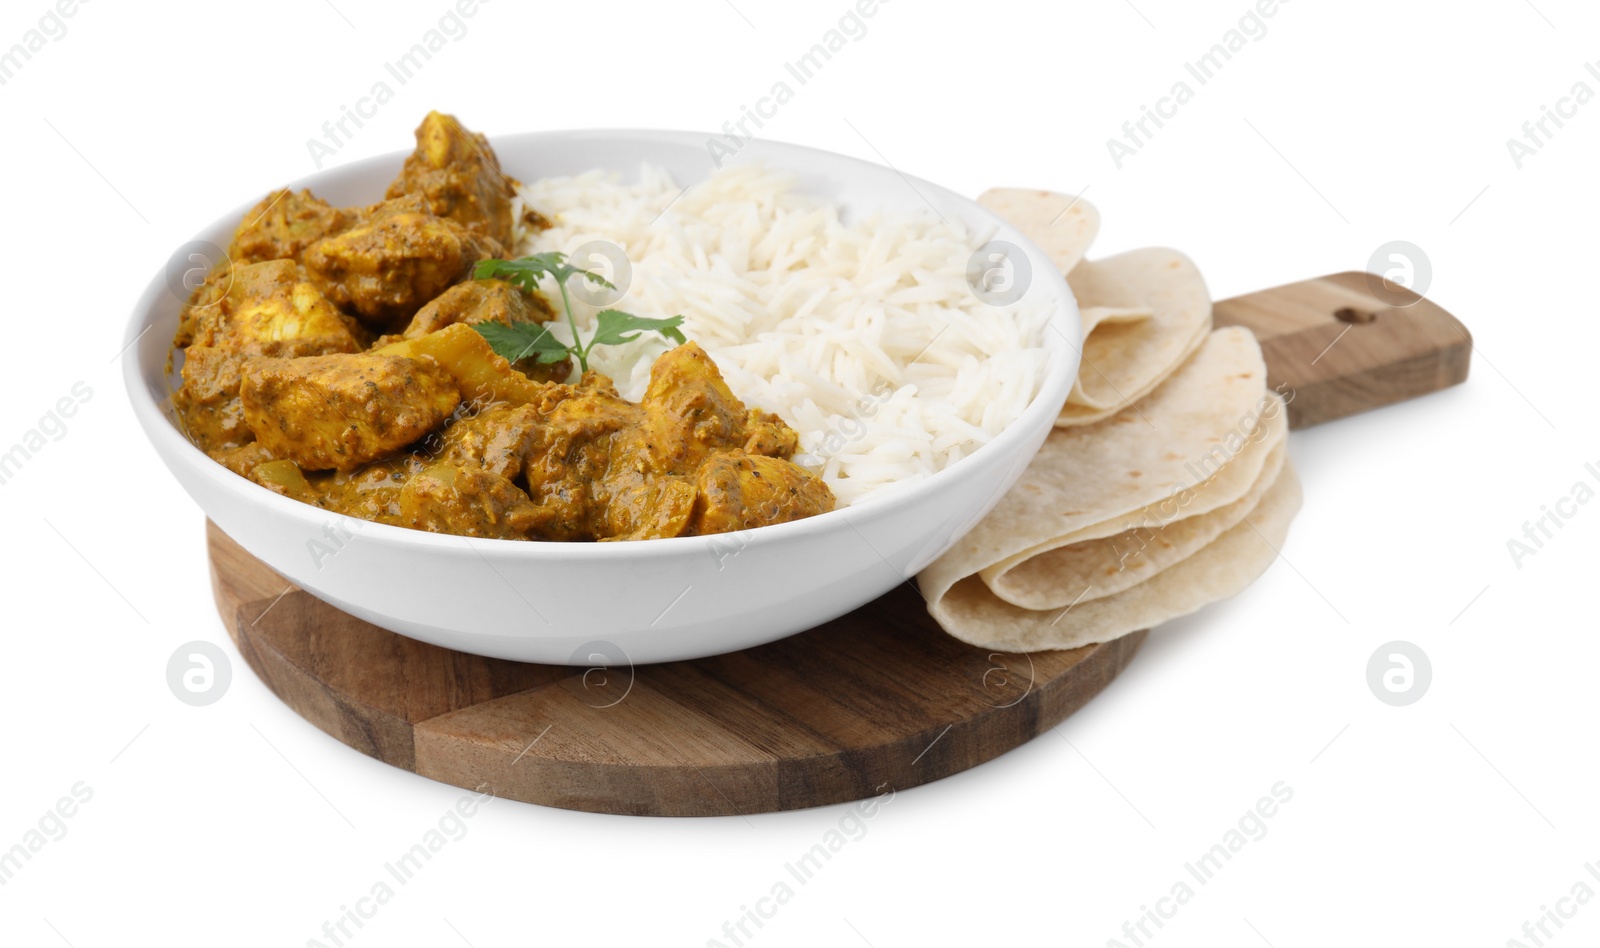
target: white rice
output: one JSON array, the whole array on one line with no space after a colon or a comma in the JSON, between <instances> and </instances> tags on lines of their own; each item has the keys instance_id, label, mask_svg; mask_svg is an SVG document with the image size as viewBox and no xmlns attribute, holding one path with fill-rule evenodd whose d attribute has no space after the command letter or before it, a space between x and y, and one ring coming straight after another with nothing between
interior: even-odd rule
<instances>
[{"instance_id":1,"label":"white rice","mask_svg":"<svg viewBox=\"0 0 1600 948\"><path fill-rule=\"evenodd\" d=\"M609 305L645 317L685 316L683 332L710 353L737 397L785 419L799 434L801 453L794 460L824 478L842 505L855 504L943 469L978 448L1016 419L1038 391L1047 359L1042 343L1049 305L1027 300L1002 308L979 301L966 281L970 255L991 235L972 234L932 213L882 213L844 224L838 206L798 193L787 174L751 167L728 168L683 192L663 171L646 165L635 184L601 171L525 184L521 198L555 223L550 230L520 234L519 252L574 251L592 239L616 243L631 261L632 277L625 296ZM636 401L645 391L652 362L672 344L651 332L625 345L595 348L589 366L613 377L622 395ZM572 297L574 312L586 339L598 308ZM568 334L563 320L554 331L565 340Z\"/></svg>"}]
</instances>

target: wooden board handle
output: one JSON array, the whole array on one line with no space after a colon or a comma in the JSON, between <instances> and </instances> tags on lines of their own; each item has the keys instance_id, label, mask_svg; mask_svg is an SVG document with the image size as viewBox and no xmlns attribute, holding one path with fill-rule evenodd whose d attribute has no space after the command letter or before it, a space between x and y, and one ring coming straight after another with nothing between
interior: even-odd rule
<instances>
[{"instance_id":1,"label":"wooden board handle","mask_svg":"<svg viewBox=\"0 0 1600 948\"><path fill-rule=\"evenodd\" d=\"M1305 427L1401 401L1461 383L1468 377L1472 340L1463 324L1434 302L1372 274L1347 271L1216 302L1213 317L1215 326L1241 325L1253 330L1262 346L1269 372L1268 385L1287 397L1291 428Z\"/></svg>"}]
</instances>

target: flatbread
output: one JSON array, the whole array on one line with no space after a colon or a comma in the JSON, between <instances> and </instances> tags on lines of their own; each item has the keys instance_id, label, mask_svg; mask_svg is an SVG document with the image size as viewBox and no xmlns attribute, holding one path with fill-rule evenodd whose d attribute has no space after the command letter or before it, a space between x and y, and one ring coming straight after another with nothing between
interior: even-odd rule
<instances>
[{"instance_id":1,"label":"flatbread","mask_svg":"<svg viewBox=\"0 0 1600 948\"><path fill-rule=\"evenodd\" d=\"M1150 378L1147 388L1124 393L1128 400L1126 404L1118 404L1103 408L1092 408L1069 401L1065 403L1055 422L1056 427L1062 428L1094 424L1113 416L1130 405L1137 403L1164 380L1166 373L1159 373ZM1182 348L1183 354L1181 358L1187 358L1204 340L1212 329L1208 320ZM1080 377L1083 370L1096 371L1086 366L1080 369Z\"/></svg>"},{"instance_id":2,"label":"flatbread","mask_svg":"<svg viewBox=\"0 0 1600 948\"><path fill-rule=\"evenodd\" d=\"M1069 286L1079 304L1082 336L1087 340L1102 324L1109 329L1112 324L1137 322L1150 319L1153 313L1138 288L1115 271L1095 264L1080 263L1068 274Z\"/></svg>"},{"instance_id":3,"label":"flatbread","mask_svg":"<svg viewBox=\"0 0 1600 948\"><path fill-rule=\"evenodd\" d=\"M1243 520L1189 558L1118 594L1056 610L1025 610L999 600L976 575L961 580L937 602L939 623L950 635L977 646L1014 652L1073 648L1114 639L1197 611L1207 604L1234 596L1257 578L1277 556L1302 500L1301 487L1291 465L1286 462L1258 505Z\"/></svg>"},{"instance_id":4,"label":"flatbread","mask_svg":"<svg viewBox=\"0 0 1600 948\"><path fill-rule=\"evenodd\" d=\"M1100 217L1096 208L1080 197L1039 190L1000 188L987 191L978 198L979 204L1019 229L1043 251L1063 274L1070 273L1080 262L1099 231Z\"/></svg>"},{"instance_id":5,"label":"flatbread","mask_svg":"<svg viewBox=\"0 0 1600 948\"><path fill-rule=\"evenodd\" d=\"M1266 370L1256 338L1243 327L1226 327L1210 334L1193 356L1138 405L1096 425L1055 429L1015 485L980 523L917 577L922 591L935 607L944 593L961 580L1016 555L1060 545L1061 538L1109 536L1122 532L1125 517L1211 479L1238 458L1255 428L1277 403L1265 387ZM1219 504L1238 499L1255 479L1252 474L1231 498L1219 493Z\"/></svg>"},{"instance_id":6,"label":"flatbread","mask_svg":"<svg viewBox=\"0 0 1600 948\"><path fill-rule=\"evenodd\" d=\"M1190 259L1175 250L1149 247L1097 261L1083 261L1066 275L1084 317L1082 365L1057 425L1089 424L1107 417L1147 395L1201 343L1211 328L1212 299L1201 274Z\"/></svg>"},{"instance_id":7,"label":"flatbread","mask_svg":"<svg viewBox=\"0 0 1600 948\"><path fill-rule=\"evenodd\" d=\"M1085 261L1086 252L1099 232L1099 212L1081 197L1040 190L1001 188L984 192L977 203L1014 225L1039 247L1067 278L1080 307L1083 339L1075 341L1083 358L1079 375L1058 419L1057 426L1092 424L1143 398L1201 344L1211 325L1211 298L1202 276L1191 260L1176 250L1156 248L1134 251L1099 261Z\"/></svg>"},{"instance_id":8,"label":"flatbread","mask_svg":"<svg viewBox=\"0 0 1600 948\"><path fill-rule=\"evenodd\" d=\"M1057 549L1133 533L1149 541L1149 528L1207 514L1238 501L1258 486L1270 462L1274 476L1282 457L1274 459L1271 454L1288 440L1287 414L1281 399L1263 389L1251 408L1252 415L1238 417L1230 431L1241 437L1224 436L1196 462L1186 465L1190 479L1175 491L1140 510L1120 514L1020 550L980 570L985 582L1003 598L1025 608L1052 608L1076 600L1086 585L1094 586L1086 598L1094 598L1114 592L1092 581L1081 583L1059 602L1048 601L1037 604L1024 598L1029 593L1007 584L1003 576L1033 559ZM1054 596L1059 593L1047 592L1036 595Z\"/></svg>"},{"instance_id":9,"label":"flatbread","mask_svg":"<svg viewBox=\"0 0 1600 948\"><path fill-rule=\"evenodd\" d=\"M999 599L1019 607L1037 610L1062 609L1076 602L1087 602L1113 595L1143 582L1200 551L1254 510L1278 477L1287 455L1286 437L1280 436L1269 445L1265 441L1253 449L1266 457L1245 494L1234 501L1207 509L1196 509L1210 500L1209 488L1223 477L1221 473L1195 490L1196 501L1184 504L1163 502L1125 519L1130 528L1114 536L1072 542L1031 556L1009 568L983 570L979 575ZM1236 462L1226 469L1230 474L1243 465Z\"/></svg>"}]
</instances>

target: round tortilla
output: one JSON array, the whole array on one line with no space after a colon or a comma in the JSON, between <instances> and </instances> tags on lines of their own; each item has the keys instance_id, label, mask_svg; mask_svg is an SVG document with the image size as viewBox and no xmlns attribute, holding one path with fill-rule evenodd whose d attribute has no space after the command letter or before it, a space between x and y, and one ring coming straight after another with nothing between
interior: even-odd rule
<instances>
[{"instance_id":1,"label":"round tortilla","mask_svg":"<svg viewBox=\"0 0 1600 948\"><path fill-rule=\"evenodd\" d=\"M1190 557L1117 594L1055 610L1024 610L998 599L977 575L964 578L938 600L940 625L953 636L974 645L1011 652L1075 648L1114 639L1197 611L1207 604L1234 596L1255 580L1276 558L1302 500L1301 487L1291 465L1286 462L1258 505L1244 519Z\"/></svg>"},{"instance_id":2,"label":"round tortilla","mask_svg":"<svg viewBox=\"0 0 1600 948\"><path fill-rule=\"evenodd\" d=\"M1083 365L1056 425L1065 426L1087 424L1104 419L1146 396L1199 346L1211 328L1211 295L1196 265L1184 255L1172 249L1148 248L1079 264L1066 276L1084 316Z\"/></svg>"},{"instance_id":3,"label":"round tortilla","mask_svg":"<svg viewBox=\"0 0 1600 948\"><path fill-rule=\"evenodd\" d=\"M1086 539L1120 534L1129 515L1212 479L1242 452L1256 428L1279 402L1265 388L1266 368L1254 335L1239 326L1211 332L1195 354L1139 404L1095 425L1055 429L1017 483L979 524L918 576L918 582L937 618L940 598L960 580L1014 557L1060 546L1062 538ZM1252 474L1231 497L1220 491L1218 504L1236 501L1254 480Z\"/></svg>"},{"instance_id":4,"label":"round tortilla","mask_svg":"<svg viewBox=\"0 0 1600 948\"><path fill-rule=\"evenodd\" d=\"M1028 236L1051 260L1063 274L1069 273L1080 263L1099 230L1100 217L1096 208L1080 197L1041 190L1001 188L988 190L978 198L978 204L1012 224Z\"/></svg>"},{"instance_id":5,"label":"round tortilla","mask_svg":"<svg viewBox=\"0 0 1600 948\"><path fill-rule=\"evenodd\" d=\"M1239 417L1232 429L1187 472L1197 478L1166 497L1137 511L1115 516L1015 553L979 571L985 581L1001 598L1026 608L1054 608L1076 600L1088 585L1095 587L1086 594L1088 599L1111 593L1092 581L1080 583L1059 602L1049 601L1037 604L1012 597L1029 593L1007 586L1003 577L1036 558L1065 547L1109 539L1125 533L1140 533L1148 541L1151 527L1200 516L1239 501L1258 485L1269 462L1274 476L1282 458L1272 459L1272 452L1288 440L1287 414L1281 399L1262 390L1248 415ZM1052 598L1060 593L1037 593Z\"/></svg>"},{"instance_id":6,"label":"round tortilla","mask_svg":"<svg viewBox=\"0 0 1600 948\"><path fill-rule=\"evenodd\" d=\"M1151 379L1148 383L1148 388L1135 394L1128 393L1129 403L1114 405L1103 408L1092 408L1069 401L1065 403L1055 422L1056 427L1061 428L1093 424L1100 422L1115 415L1130 405L1135 404L1164 380L1164 373ZM1193 353L1211 331L1209 320L1184 347L1180 361Z\"/></svg>"},{"instance_id":7,"label":"round tortilla","mask_svg":"<svg viewBox=\"0 0 1600 948\"><path fill-rule=\"evenodd\" d=\"M1156 574L1195 554L1252 512L1279 475L1286 458L1286 425L1281 435L1250 450L1266 458L1243 497L1217 507L1213 503L1221 473L1195 490L1194 499L1174 498L1177 507L1164 501L1126 519L1129 529L1118 535L1066 544L1031 556L1008 569L991 568L979 574L997 597L1020 608L1039 610L1057 609L1110 596L1149 580ZM1241 457L1225 469L1226 475L1247 467Z\"/></svg>"}]
</instances>

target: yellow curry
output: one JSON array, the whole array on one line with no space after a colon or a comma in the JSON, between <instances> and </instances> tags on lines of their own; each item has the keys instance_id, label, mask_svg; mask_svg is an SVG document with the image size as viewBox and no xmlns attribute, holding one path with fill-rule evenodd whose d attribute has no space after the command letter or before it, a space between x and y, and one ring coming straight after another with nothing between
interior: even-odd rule
<instances>
[{"instance_id":1,"label":"yellow curry","mask_svg":"<svg viewBox=\"0 0 1600 948\"><path fill-rule=\"evenodd\" d=\"M472 276L479 262L504 257L513 241L514 182L506 178L486 140L447 115L430 113L417 131L418 146L380 204L362 208L335 208L306 191L271 193L244 218L221 265L193 292L173 344L182 353L181 386L173 396L178 422L195 444L233 472L291 498L341 514L416 529L478 537L556 541L641 539L725 532L804 518L833 509L834 495L821 479L791 462L798 436L779 416L747 407L732 393L710 357L691 340L658 357L641 402L627 401L604 374L579 370L570 358L506 360L477 328L489 322L511 327L550 322L558 315L548 298L528 285ZM525 224L549 226L536 212L527 211Z\"/></svg>"}]
</instances>

